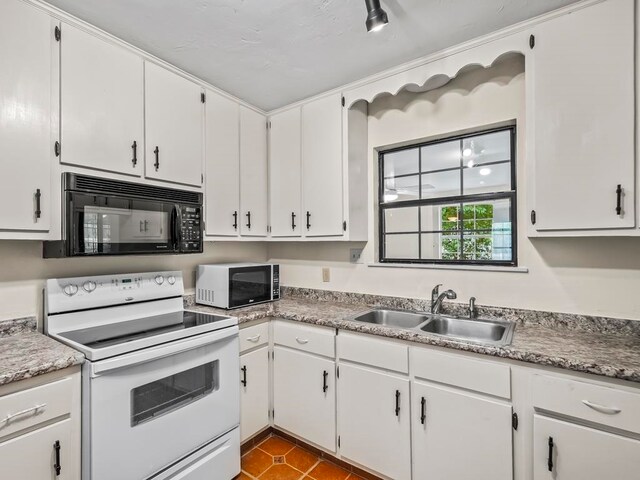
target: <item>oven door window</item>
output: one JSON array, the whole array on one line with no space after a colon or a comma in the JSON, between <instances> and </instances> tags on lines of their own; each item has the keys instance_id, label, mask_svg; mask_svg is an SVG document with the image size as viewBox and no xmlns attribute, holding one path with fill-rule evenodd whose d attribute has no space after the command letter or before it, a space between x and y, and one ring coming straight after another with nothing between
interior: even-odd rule
<instances>
[{"instance_id":1,"label":"oven door window","mask_svg":"<svg viewBox=\"0 0 640 480\"><path fill-rule=\"evenodd\" d=\"M131 402L132 406L131 417L131 425L135 426L183 407L217 390L219 386L219 361L216 360L155 381L135 388L131 392Z\"/></svg>"},{"instance_id":2,"label":"oven door window","mask_svg":"<svg viewBox=\"0 0 640 480\"><path fill-rule=\"evenodd\" d=\"M271 300L271 265L264 266L233 268L229 269L229 308L237 307Z\"/></svg>"},{"instance_id":3,"label":"oven door window","mask_svg":"<svg viewBox=\"0 0 640 480\"><path fill-rule=\"evenodd\" d=\"M85 255L103 254L146 253L165 251L175 251L177 244L174 231L176 227L177 215L174 204L119 197L112 197L72 193L69 204L73 212L71 230L73 239L74 254Z\"/></svg>"}]
</instances>

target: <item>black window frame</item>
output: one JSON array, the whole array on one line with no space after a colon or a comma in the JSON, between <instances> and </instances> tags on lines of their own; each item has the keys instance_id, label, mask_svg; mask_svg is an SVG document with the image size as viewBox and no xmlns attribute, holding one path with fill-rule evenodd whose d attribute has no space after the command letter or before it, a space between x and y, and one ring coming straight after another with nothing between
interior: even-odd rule
<instances>
[{"instance_id":1,"label":"black window frame","mask_svg":"<svg viewBox=\"0 0 640 480\"><path fill-rule=\"evenodd\" d=\"M424 141L400 147L380 150L378 154L378 258L379 263L430 265L467 265L516 267L518 263L517 194L516 151L516 124L505 126L477 129L460 134L455 134L433 140ZM421 228L419 223L418 232L402 232L410 234L418 234L418 259L386 258L385 253L385 211L388 209L406 207L417 207L458 203L459 205L500 199L510 199L511 203L510 214L512 260L425 259L421 259ZM505 131L510 131L510 144L511 190L503 192L472 194L464 194L464 181L461 179L461 186L460 195L427 199L408 200L384 203L384 188L385 184L384 169L384 156L388 154L407 150L418 149L419 159L419 166L417 174L419 181L419 192L422 192L422 147L456 141L460 141L460 149L461 163L460 170L462 179L464 175L464 169L471 168L463 164L462 149L463 140L480 136ZM506 162L487 162L480 165L488 165ZM461 240L465 239L461 233Z\"/></svg>"}]
</instances>

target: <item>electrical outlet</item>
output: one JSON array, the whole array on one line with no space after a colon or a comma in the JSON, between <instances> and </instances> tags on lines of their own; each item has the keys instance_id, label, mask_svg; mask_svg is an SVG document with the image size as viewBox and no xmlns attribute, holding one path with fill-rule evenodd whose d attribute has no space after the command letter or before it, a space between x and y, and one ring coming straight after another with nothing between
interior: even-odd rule
<instances>
[{"instance_id":1,"label":"electrical outlet","mask_svg":"<svg viewBox=\"0 0 640 480\"><path fill-rule=\"evenodd\" d=\"M327 267L323 267L322 270L322 278L323 282L329 282L330 280L330 269Z\"/></svg>"},{"instance_id":2,"label":"electrical outlet","mask_svg":"<svg viewBox=\"0 0 640 480\"><path fill-rule=\"evenodd\" d=\"M350 249L350 263L360 264L363 263L362 255L363 251L363 249L359 248L353 248L355 249Z\"/></svg>"}]
</instances>

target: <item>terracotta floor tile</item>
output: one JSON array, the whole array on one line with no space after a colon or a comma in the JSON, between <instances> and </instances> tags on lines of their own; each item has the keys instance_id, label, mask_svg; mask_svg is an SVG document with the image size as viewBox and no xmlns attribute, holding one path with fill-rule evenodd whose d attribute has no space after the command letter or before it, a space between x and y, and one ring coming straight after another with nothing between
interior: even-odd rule
<instances>
[{"instance_id":1,"label":"terracotta floor tile","mask_svg":"<svg viewBox=\"0 0 640 480\"><path fill-rule=\"evenodd\" d=\"M363 478L357 475L352 473L348 478L347 480L364 480Z\"/></svg>"},{"instance_id":2,"label":"terracotta floor tile","mask_svg":"<svg viewBox=\"0 0 640 480\"><path fill-rule=\"evenodd\" d=\"M273 457L261 450L257 449L253 449L241 458L241 469L252 476L257 477L273 465Z\"/></svg>"},{"instance_id":3,"label":"terracotta floor tile","mask_svg":"<svg viewBox=\"0 0 640 480\"><path fill-rule=\"evenodd\" d=\"M323 461L317 465L308 475L315 480L346 480L349 476L351 473L331 463L326 461Z\"/></svg>"},{"instance_id":4,"label":"terracotta floor tile","mask_svg":"<svg viewBox=\"0 0 640 480\"><path fill-rule=\"evenodd\" d=\"M258 480L299 480L302 478L303 474L297 470L288 465L284 464L280 464L278 465L274 465L260 476Z\"/></svg>"},{"instance_id":5,"label":"terracotta floor tile","mask_svg":"<svg viewBox=\"0 0 640 480\"><path fill-rule=\"evenodd\" d=\"M301 448L296 446L290 452L285 455L286 463L303 472L306 472L318 462L319 458L315 455Z\"/></svg>"},{"instance_id":6,"label":"terracotta floor tile","mask_svg":"<svg viewBox=\"0 0 640 480\"><path fill-rule=\"evenodd\" d=\"M233 480L252 480L252 477L243 472L241 472L239 476L235 477L235 479Z\"/></svg>"},{"instance_id":7,"label":"terracotta floor tile","mask_svg":"<svg viewBox=\"0 0 640 480\"><path fill-rule=\"evenodd\" d=\"M294 444L291 443L279 437L273 436L258 445L258 449L259 448L269 454L275 456L284 455L294 448Z\"/></svg>"}]
</instances>

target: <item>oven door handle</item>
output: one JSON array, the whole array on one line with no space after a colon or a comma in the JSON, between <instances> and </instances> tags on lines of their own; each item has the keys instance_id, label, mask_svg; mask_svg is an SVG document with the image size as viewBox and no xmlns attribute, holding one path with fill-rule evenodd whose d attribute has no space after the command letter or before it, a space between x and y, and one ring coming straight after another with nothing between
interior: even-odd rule
<instances>
[{"instance_id":1,"label":"oven door handle","mask_svg":"<svg viewBox=\"0 0 640 480\"><path fill-rule=\"evenodd\" d=\"M238 336L239 327L235 324L234 326L225 328L219 331L198 335L198 336L175 342L108 359L91 364L91 377L93 378L113 372L124 368L128 368L160 359L176 355L191 350L223 341Z\"/></svg>"},{"instance_id":2,"label":"oven door handle","mask_svg":"<svg viewBox=\"0 0 640 480\"><path fill-rule=\"evenodd\" d=\"M173 208L172 213L172 223L171 228L173 244L174 244L174 251L179 252L181 247L181 240L180 236L181 228L181 211L179 205L175 204Z\"/></svg>"}]
</instances>

